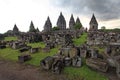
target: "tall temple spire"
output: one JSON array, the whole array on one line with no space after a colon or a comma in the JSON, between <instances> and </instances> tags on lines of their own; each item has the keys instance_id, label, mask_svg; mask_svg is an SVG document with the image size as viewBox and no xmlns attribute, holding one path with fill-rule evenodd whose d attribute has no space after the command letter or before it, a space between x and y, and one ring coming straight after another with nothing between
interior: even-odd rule
<instances>
[{"instance_id":1,"label":"tall temple spire","mask_svg":"<svg viewBox=\"0 0 120 80\"><path fill-rule=\"evenodd\" d=\"M78 29L82 28L83 27L81 22L79 18L80 17L77 17L75 25L77 27L78 25Z\"/></svg>"},{"instance_id":2,"label":"tall temple spire","mask_svg":"<svg viewBox=\"0 0 120 80\"><path fill-rule=\"evenodd\" d=\"M16 24L15 23L13 30L13 34L15 35L19 35L19 31L20 32Z\"/></svg>"},{"instance_id":3,"label":"tall temple spire","mask_svg":"<svg viewBox=\"0 0 120 80\"><path fill-rule=\"evenodd\" d=\"M34 26L33 21L31 21L29 29L29 32L36 32L36 30Z\"/></svg>"},{"instance_id":4,"label":"tall temple spire","mask_svg":"<svg viewBox=\"0 0 120 80\"><path fill-rule=\"evenodd\" d=\"M77 24L81 23L79 17L77 17L76 21L76 25Z\"/></svg>"},{"instance_id":5,"label":"tall temple spire","mask_svg":"<svg viewBox=\"0 0 120 80\"><path fill-rule=\"evenodd\" d=\"M44 28L45 33L46 32L50 32L52 29L52 24L50 20L49 15L45 23Z\"/></svg>"},{"instance_id":6,"label":"tall temple spire","mask_svg":"<svg viewBox=\"0 0 120 80\"><path fill-rule=\"evenodd\" d=\"M65 30L66 28L66 22L64 17L61 11L60 14L60 15L57 21L57 27L61 30Z\"/></svg>"},{"instance_id":7,"label":"tall temple spire","mask_svg":"<svg viewBox=\"0 0 120 80\"><path fill-rule=\"evenodd\" d=\"M89 24L90 25L90 29L88 30L93 31L97 31L98 29L98 23L95 16L94 15L93 13L91 20Z\"/></svg>"},{"instance_id":8,"label":"tall temple spire","mask_svg":"<svg viewBox=\"0 0 120 80\"><path fill-rule=\"evenodd\" d=\"M94 17L94 13L93 13L90 23L91 24L96 23L94 24L98 24L98 23L95 16Z\"/></svg>"},{"instance_id":9,"label":"tall temple spire","mask_svg":"<svg viewBox=\"0 0 120 80\"><path fill-rule=\"evenodd\" d=\"M13 32L19 32L19 30L16 24L15 23L13 30Z\"/></svg>"},{"instance_id":10,"label":"tall temple spire","mask_svg":"<svg viewBox=\"0 0 120 80\"><path fill-rule=\"evenodd\" d=\"M74 29L75 23L74 18L72 13L71 16L69 23L69 27L70 29Z\"/></svg>"}]
</instances>

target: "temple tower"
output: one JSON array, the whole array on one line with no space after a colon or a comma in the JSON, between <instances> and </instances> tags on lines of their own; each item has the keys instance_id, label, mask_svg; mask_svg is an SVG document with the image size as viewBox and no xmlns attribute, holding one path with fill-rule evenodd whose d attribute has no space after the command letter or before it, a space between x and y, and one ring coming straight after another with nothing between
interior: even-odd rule
<instances>
[{"instance_id":1,"label":"temple tower","mask_svg":"<svg viewBox=\"0 0 120 80\"><path fill-rule=\"evenodd\" d=\"M62 13L63 12L61 12L59 17L57 21L57 27L61 30L65 30L66 28L66 21Z\"/></svg>"},{"instance_id":2,"label":"temple tower","mask_svg":"<svg viewBox=\"0 0 120 80\"><path fill-rule=\"evenodd\" d=\"M45 23L44 28L45 33L46 32L50 32L52 29L52 24L50 20L49 15Z\"/></svg>"},{"instance_id":3,"label":"temple tower","mask_svg":"<svg viewBox=\"0 0 120 80\"><path fill-rule=\"evenodd\" d=\"M90 26L89 31L97 31L98 29L98 23L94 15L94 13L89 24Z\"/></svg>"},{"instance_id":4,"label":"temple tower","mask_svg":"<svg viewBox=\"0 0 120 80\"><path fill-rule=\"evenodd\" d=\"M72 13L69 23L69 27L70 29L74 29L75 23L74 18Z\"/></svg>"}]
</instances>

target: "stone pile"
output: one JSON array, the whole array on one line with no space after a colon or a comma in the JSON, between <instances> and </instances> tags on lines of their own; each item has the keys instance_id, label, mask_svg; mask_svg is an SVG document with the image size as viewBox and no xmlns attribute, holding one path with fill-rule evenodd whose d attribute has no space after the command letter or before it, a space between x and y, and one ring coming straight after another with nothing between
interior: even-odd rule
<instances>
[{"instance_id":1,"label":"stone pile","mask_svg":"<svg viewBox=\"0 0 120 80\"><path fill-rule=\"evenodd\" d=\"M90 45L107 45L112 44L113 45L120 44L120 33L115 32L117 33L109 32L102 32L99 31L95 32L89 32L88 35L88 39L87 43Z\"/></svg>"}]
</instances>

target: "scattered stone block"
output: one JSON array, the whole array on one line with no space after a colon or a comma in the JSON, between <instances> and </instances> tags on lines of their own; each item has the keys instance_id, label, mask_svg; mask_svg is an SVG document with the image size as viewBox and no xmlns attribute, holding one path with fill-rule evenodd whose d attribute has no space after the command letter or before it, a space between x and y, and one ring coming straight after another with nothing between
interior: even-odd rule
<instances>
[{"instance_id":1,"label":"scattered stone block","mask_svg":"<svg viewBox=\"0 0 120 80\"><path fill-rule=\"evenodd\" d=\"M7 47L4 45L0 45L0 49L3 49Z\"/></svg>"},{"instance_id":2,"label":"scattered stone block","mask_svg":"<svg viewBox=\"0 0 120 80\"><path fill-rule=\"evenodd\" d=\"M41 60L40 65L41 65L43 69L48 70L52 68L52 65L54 61L54 58L49 56L45 58L46 59Z\"/></svg>"},{"instance_id":3,"label":"scattered stone block","mask_svg":"<svg viewBox=\"0 0 120 80\"><path fill-rule=\"evenodd\" d=\"M39 52L40 48L40 47L36 48L32 48L30 49L30 53L34 53Z\"/></svg>"},{"instance_id":4,"label":"scattered stone block","mask_svg":"<svg viewBox=\"0 0 120 80\"><path fill-rule=\"evenodd\" d=\"M31 59L31 56L28 54L24 54L19 56L18 57L18 61L22 63Z\"/></svg>"}]
</instances>

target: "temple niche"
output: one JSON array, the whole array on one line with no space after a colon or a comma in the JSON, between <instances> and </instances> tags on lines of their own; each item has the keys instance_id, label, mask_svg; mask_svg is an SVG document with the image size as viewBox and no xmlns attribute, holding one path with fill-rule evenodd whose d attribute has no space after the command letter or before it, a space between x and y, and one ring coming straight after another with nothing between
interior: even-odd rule
<instances>
[{"instance_id":1,"label":"temple niche","mask_svg":"<svg viewBox=\"0 0 120 80\"><path fill-rule=\"evenodd\" d=\"M69 28L73 30L75 25L75 21L73 15L73 13L70 18L69 24Z\"/></svg>"},{"instance_id":2,"label":"temple niche","mask_svg":"<svg viewBox=\"0 0 120 80\"><path fill-rule=\"evenodd\" d=\"M65 30L66 28L66 21L62 13L63 12L61 12L59 17L57 21L57 26L59 29L60 30Z\"/></svg>"},{"instance_id":3,"label":"temple niche","mask_svg":"<svg viewBox=\"0 0 120 80\"><path fill-rule=\"evenodd\" d=\"M91 20L89 24L90 26L89 31L97 31L98 29L98 23L93 13Z\"/></svg>"},{"instance_id":4,"label":"temple niche","mask_svg":"<svg viewBox=\"0 0 120 80\"><path fill-rule=\"evenodd\" d=\"M52 24L50 20L49 15L45 23L44 28L44 32L50 32L52 29Z\"/></svg>"}]
</instances>

